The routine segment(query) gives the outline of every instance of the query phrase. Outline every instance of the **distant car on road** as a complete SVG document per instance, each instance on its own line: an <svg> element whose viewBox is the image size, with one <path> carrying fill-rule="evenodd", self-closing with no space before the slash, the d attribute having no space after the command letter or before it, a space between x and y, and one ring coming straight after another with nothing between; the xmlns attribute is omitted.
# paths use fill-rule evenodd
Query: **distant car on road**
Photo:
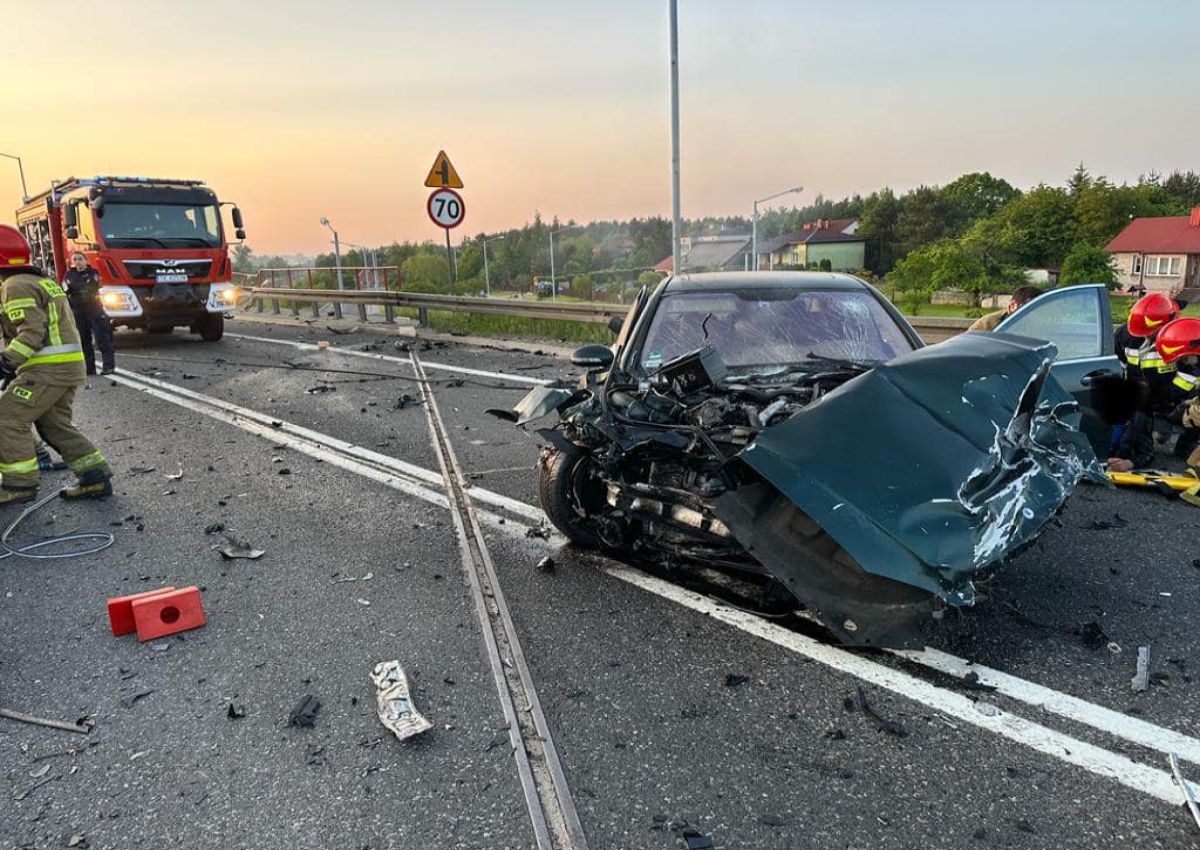
<svg viewBox="0 0 1200 850"><path fill-rule="evenodd" d="M508 416L521 426L557 412L556 425L536 431L546 441L539 466L541 503L554 525L575 543L624 557L685 566L710 565L761 575L771 593L784 588L846 643L899 646L920 645L919 622L936 608L973 602L973 579L1037 536L1082 478L1103 476L1092 447L1079 429L1081 403L1093 419L1087 375L1106 370L1107 298L1101 286L1043 298L1012 315L1003 329L1043 337L1038 339L1004 333L966 334L929 348L886 298L864 281L841 273L703 273L674 277L639 295L624 321L615 320L616 343L579 348L572 361L589 370L578 386L534 389ZM1058 368L1080 393L1074 399L1051 373ZM1051 331L1064 336L1057 359Z"/></svg>

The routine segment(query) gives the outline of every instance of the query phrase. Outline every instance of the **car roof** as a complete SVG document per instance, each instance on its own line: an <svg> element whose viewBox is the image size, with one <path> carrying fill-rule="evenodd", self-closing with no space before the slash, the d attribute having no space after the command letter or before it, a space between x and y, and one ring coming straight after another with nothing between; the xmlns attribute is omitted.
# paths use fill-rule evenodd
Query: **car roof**
<svg viewBox="0 0 1200 850"><path fill-rule="evenodd" d="M664 285L664 294L679 292L785 288L796 289L860 291L868 288L866 282L852 275L832 272L787 271L731 272L687 273L669 278Z"/></svg>

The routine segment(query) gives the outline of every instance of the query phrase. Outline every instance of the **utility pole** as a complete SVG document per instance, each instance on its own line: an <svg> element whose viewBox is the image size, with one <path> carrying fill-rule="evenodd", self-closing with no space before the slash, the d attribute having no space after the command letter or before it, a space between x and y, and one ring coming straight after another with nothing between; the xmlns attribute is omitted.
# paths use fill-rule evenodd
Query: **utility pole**
<svg viewBox="0 0 1200 850"><path fill-rule="evenodd" d="M486 296L490 298L490 276L488 262L487 243L493 241L498 241L502 240L506 237L502 235L490 239L484 238L482 240L483 255L485 270L485 288Z"/></svg>
<svg viewBox="0 0 1200 850"><path fill-rule="evenodd" d="M670 33L671 135L672 160L671 171L672 213L672 243L673 275L682 273L681 247L680 156L678 30L677 0L669 0Z"/></svg>
<svg viewBox="0 0 1200 850"><path fill-rule="evenodd" d="M555 300L557 291L556 286L554 250L554 237L556 234L579 228L581 225L569 225L557 230L551 230L549 235L550 253L551 279L552 289L551 298Z"/></svg>
<svg viewBox="0 0 1200 850"><path fill-rule="evenodd" d="M0 152L0 156L11 159L16 160L18 166L22 190L22 202L26 203L29 199L21 157Z"/></svg>
<svg viewBox="0 0 1200 850"><path fill-rule="evenodd" d="M756 199L753 203L752 228L752 251L750 267L753 271L758 271L758 205L790 193L796 193L804 191L802 186L797 186L777 193L762 199Z"/></svg>

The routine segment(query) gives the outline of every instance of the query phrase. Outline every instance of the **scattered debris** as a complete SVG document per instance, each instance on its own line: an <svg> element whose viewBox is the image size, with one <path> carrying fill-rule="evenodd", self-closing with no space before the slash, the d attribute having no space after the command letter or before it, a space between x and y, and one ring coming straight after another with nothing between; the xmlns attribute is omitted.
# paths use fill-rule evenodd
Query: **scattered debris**
<svg viewBox="0 0 1200 850"><path fill-rule="evenodd" d="M371 604L370 601L362 598L359 598L355 600L359 604L363 606L368 606Z"/></svg>
<svg viewBox="0 0 1200 850"><path fill-rule="evenodd" d="M967 690L973 691L990 692L997 690L996 686L986 684L980 681L979 673L972 671L964 675L959 683Z"/></svg>
<svg viewBox="0 0 1200 850"><path fill-rule="evenodd" d="M62 778L62 774L54 774L40 779L36 782L24 790L13 795L12 799L15 801L22 801L31 793L44 785Z"/></svg>
<svg viewBox="0 0 1200 850"><path fill-rule="evenodd" d="M1030 834L1037 834L1036 829L1030 824L1028 820L1022 819L1018 819L1015 824L1017 830Z"/></svg>
<svg viewBox="0 0 1200 850"><path fill-rule="evenodd" d="M128 470L128 474L133 475L148 474L155 471L155 467L152 466L148 467L132 467Z"/></svg>
<svg viewBox="0 0 1200 850"><path fill-rule="evenodd" d="M777 828L789 825L791 821L787 818L782 816L771 814L759 815L758 821L762 824L769 827Z"/></svg>
<svg viewBox="0 0 1200 850"><path fill-rule="evenodd" d="M48 763L30 772L30 777L36 779L43 777L50 771L50 766Z"/></svg>
<svg viewBox="0 0 1200 850"><path fill-rule="evenodd" d="M225 529L224 523L218 522L206 526L205 531L206 534L214 534L223 532Z"/></svg>
<svg viewBox="0 0 1200 850"><path fill-rule="evenodd" d="M1120 513L1114 513L1111 520L1101 520L1093 521L1089 527L1093 530L1107 530L1127 527L1130 523L1118 514Z"/></svg>
<svg viewBox="0 0 1200 850"><path fill-rule="evenodd" d="M165 640L160 641L155 641L149 644L151 650L157 652L167 652L170 648L170 642Z"/></svg>
<svg viewBox="0 0 1200 850"><path fill-rule="evenodd" d="M292 474L291 469L286 467L282 467L277 470L277 474L283 476L287 476Z"/></svg>
<svg viewBox="0 0 1200 850"><path fill-rule="evenodd" d="M997 716L1001 714L1001 709L993 703L983 700L979 700L974 703L974 707L977 712L985 716L992 717Z"/></svg>
<svg viewBox="0 0 1200 850"><path fill-rule="evenodd" d="M321 702L311 694L306 694L289 715L287 726L294 727L313 728L316 716L320 708Z"/></svg>
<svg viewBox="0 0 1200 850"><path fill-rule="evenodd" d="M396 735L399 740L403 740L428 730L433 726L415 707L409 694L409 687L406 675L398 660L392 660L378 663L371 673L371 680L376 685L377 712L382 724Z"/></svg>
<svg viewBox="0 0 1200 850"><path fill-rule="evenodd" d="M534 538L546 540L550 539L551 533L548 527L544 524L539 524L541 525L528 527L525 533L526 538Z"/></svg>
<svg viewBox="0 0 1200 850"><path fill-rule="evenodd" d="M152 690L140 691L120 700L120 704L127 709L131 708L140 700L154 693L153 689Z"/></svg>
<svg viewBox="0 0 1200 850"><path fill-rule="evenodd" d="M67 848L80 847L86 847L88 840L85 834L73 834L69 839L67 843Z"/></svg>
<svg viewBox="0 0 1200 850"><path fill-rule="evenodd" d="M166 479L175 481L183 479L184 473L181 465L176 473L172 474L167 474Z"/></svg>
<svg viewBox="0 0 1200 850"><path fill-rule="evenodd" d="M536 564L536 568L539 572L548 573L554 572L556 567L556 561L550 556L545 556Z"/></svg>
<svg viewBox="0 0 1200 850"><path fill-rule="evenodd" d="M1178 755L1173 752L1168 755L1169 762L1174 780L1183 792L1186 805L1198 827L1200 827L1200 803L1197 799L1196 794L1190 783L1183 777Z"/></svg>
<svg viewBox="0 0 1200 850"><path fill-rule="evenodd" d="M715 844L712 838L701 834L692 830L687 830L679 834L685 850L714 850Z"/></svg>
<svg viewBox="0 0 1200 850"><path fill-rule="evenodd" d="M392 409L397 410L401 410L405 409L411 405L419 405L423 403L423 400L408 393L403 393L398 398Z"/></svg>
<svg viewBox="0 0 1200 850"><path fill-rule="evenodd" d="M320 340L317 344L318 349L322 351L329 349L329 342L324 340Z"/></svg>
<svg viewBox="0 0 1200 850"><path fill-rule="evenodd" d="M908 735L907 730L899 723L884 718L868 703L863 687L857 686L857 708L876 722L877 730L898 737L904 737Z"/></svg>
<svg viewBox="0 0 1200 850"><path fill-rule="evenodd" d="M318 384L305 389L304 392L311 395L337 392L337 387L330 384Z"/></svg>
<svg viewBox="0 0 1200 850"><path fill-rule="evenodd" d="M224 559L246 559L257 560L265 554L265 550L256 549L233 535L226 532L225 536L226 544L214 547Z"/></svg>
<svg viewBox="0 0 1200 850"><path fill-rule="evenodd" d="M230 703L227 710L226 715L228 719L233 720L244 719L246 716L246 709L244 705L237 705Z"/></svg>
<svg viewBox="0 0 1200 850"><path fill-rule="evenodd" d="M1079 631L1080 636L1084 646L1090 649L1095 650L1105 646L1111 642L1109 638L1097 621L1090 621L1082 626Z"/></svg>
<svg viewBox="0 0 1200 850"><path fill-rule="evenodd" d="M733 673L727 673L724 680L725 687L734 688L738 687L751 681L751 677L745 675Z"/></svg>
<svg viewBox="0 0 1200 850"><path fill-rule="evenodd" d="M1135 674L1131 680L1131 688L1136 693L1144 692L1149 688L1150 675L1149 671L1150 657L1150 645L1139 646L1138 651Z"/></svg>
<svg viewBox="0 0 1200 850"><path fill-rule="evenodd" d="M89 733L94 724L91 720L84 723L73 723L44 718L8 709L0 708L0 716L20 722L85 734Z"/></svg>
<svg viewBox="0 0 1200 850"><path fill-rule="evenodd" d="M326 325L327 330L336 335L346 335L354 333L358 331L358 326L356 325L348 329L340 329L330 325Z"/></svg>

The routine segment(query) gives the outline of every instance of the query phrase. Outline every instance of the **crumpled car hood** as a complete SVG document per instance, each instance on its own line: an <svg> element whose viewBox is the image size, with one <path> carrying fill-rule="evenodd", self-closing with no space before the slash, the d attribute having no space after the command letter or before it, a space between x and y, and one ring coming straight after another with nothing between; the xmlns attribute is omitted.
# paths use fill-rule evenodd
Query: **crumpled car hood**
<svg viewBox="0 0 1200 850"><path fill-rule="evenodd" d="M809 516L870 573L929 591L954 605L972 602L971 576L1031 540L1059 508L1081 478L1103 479L1102 469L1085 437L1076 429L1079 418L1073 399L1048 372L1057 350L1051 344L1010 334L966 334L897 358L851 380L789 420L762 432L733 462L745 464ZM738 539L753 534L753 524L734 521L736 491L717 500L716 514L729 520Z"/></svg>

